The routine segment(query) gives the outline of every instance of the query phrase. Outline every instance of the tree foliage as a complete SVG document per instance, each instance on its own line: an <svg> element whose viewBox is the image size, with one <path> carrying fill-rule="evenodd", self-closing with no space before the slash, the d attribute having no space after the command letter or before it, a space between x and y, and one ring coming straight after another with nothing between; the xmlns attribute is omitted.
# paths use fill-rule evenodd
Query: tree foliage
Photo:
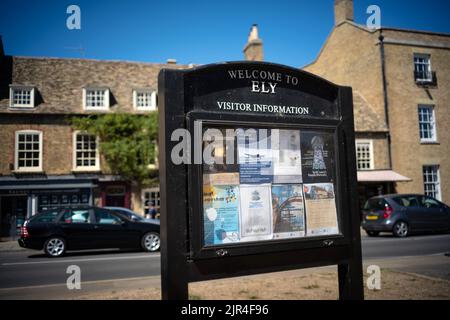
<svg viewBox="0 0 450 320"><path fill-rule="evenodd" d="M156 150L158 127L158 117L156 111L148 114L142 115L119 113L114 113L102 115L97 115L73 117L71 120L72 125L77 129L98 136L100 141L99 145L100 151L107 163L113 174L119 175L127 181L142 184L151 184L157 182L157 171L149 166L156 159Z"/></svg>

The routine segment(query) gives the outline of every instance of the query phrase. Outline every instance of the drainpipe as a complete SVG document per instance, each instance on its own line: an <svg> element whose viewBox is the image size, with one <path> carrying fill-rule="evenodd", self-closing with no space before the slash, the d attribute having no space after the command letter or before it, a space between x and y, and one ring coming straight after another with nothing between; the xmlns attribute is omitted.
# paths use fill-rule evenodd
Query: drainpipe
<svg viewBox="0 0 450 320"><path fill-rule="evenodd" d="M388 147L388 160L389 168L392 169L391 141L390 128L388 108L388 102L387 85L385 67L385 55L384 44L383 39L384 41L384 37L382 34L382 30L380 30L380 34L379 38L380 44L381 68L382 76L383 92L384 104L385 118L388 131L387 137Z"/></svg>

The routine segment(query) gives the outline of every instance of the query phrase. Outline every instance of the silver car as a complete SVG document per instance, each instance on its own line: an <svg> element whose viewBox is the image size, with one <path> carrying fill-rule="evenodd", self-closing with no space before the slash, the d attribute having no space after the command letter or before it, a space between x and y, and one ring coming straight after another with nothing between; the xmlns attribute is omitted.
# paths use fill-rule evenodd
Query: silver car
<svg viewBox="0 0 450 320"><path fill-rule="evenodd" d="M378 236L380 232L391 232L398 237L405 237L414 232L437 232L450 230L450 208L445 204L431 197L417 194L393 194L373 197L366 202L362 212L362 227L369 236Z"/></svg>

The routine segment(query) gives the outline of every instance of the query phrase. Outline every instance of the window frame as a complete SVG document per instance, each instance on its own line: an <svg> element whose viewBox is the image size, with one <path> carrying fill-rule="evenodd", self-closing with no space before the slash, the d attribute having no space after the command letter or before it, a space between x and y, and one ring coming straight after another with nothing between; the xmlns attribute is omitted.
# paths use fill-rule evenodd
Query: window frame
<svg viewBox="0 0 450 320"><path fill-rule="evenodd" d="M419 104L418 107L418 114L419 120L418 118L419 126L419 134L420 142L423 143L434 143L438 141L437 138L436 119L435 110L435 106L433 105ZM431 110L431 116L432 122L422 122L420 120L420 112L421 108ZM430 131L432 135L432 138L422 138L422 135L421 124L429 124L431 123L431 129Z"/></svg>
<svg viewBox="0 0 450 320"><path fill-rule="evenodd" d="M422 53L414 53L413 58L414 68L415 74L419 71L416 71L416 64L427 65L428 67L426 71L425 71L429 77L430 78L421 78L415 77L415 81L418 82L432 82L433 80L432 70L431 61L431 56L430 54ZM416 63L416 58L428 59L428 63Z"/></svg>
<svg viewBox="0 0 450 320"><path fill-rule="evenodd" d="M15 132L15 148L14 171L16 172L42 172L43 170L43 132L38 130L19 130ZM19 167L19 147L18 149L19 141L19 136L22 134L38 134L39 138L39 166L37 167Z"/></svg>
<svg viewBox="0 0 450 320"><path fill-rule="evenodd" d="M83 109L89 111L108 111L110 108L110 89L106 87L84 87L83 90L82 98L83 102ZM103 104L103 106L88 106L87 103L88 92L91 91L99 91L102 90L104 91Z"/></svg>
<svg viewBox="0 0 450 320"><path fill-rule="evenodd" d="M149 88L135 88L137 89L133 89L133 106L135 110L140 111L156 111L157 109L157 95L156 91ZM150 95L150 105L148 106L138 106L138 102L137 95L141 93L149 93Z"/></svg>
<svg viewBox="0 0 450 320"><path fill-rule="evenodd" d="M9 96L9 106L10 108L21 109L33 109L35 106L35 88L34 86L20 85L10 85ZM14 103L14 91L16 90L30 90L30 104L18 104Z"/></svg>
<svg viewBox="0 0 450 320"><path fill-rule="evenodd" d="M374 157L373 144L373 140L369 139L356 139L355 142L356 159L357 171L367 171L374 170ZM368 144L369 148L369 158L370 156L369 163L369 168L360 169L358 163L359 162L358 155L358 144Z"/></svg>
<svg viewBox="0 0 450 320"><path fill-rule="evenodd" d="M72 145L72 150L73 154L72 161L72 171L80 171L84 172L89 171L100 171L100 163L99 142L99 137L81 130L77 130L73 132ZM96 140L96 156L95 154L96 165L94 166L77 166L77 136L79 135L88 135L95 136Z"/></svg>
<svg viewBox="0 0 450 320"><path fill-rule="evenodd" d="M435 199L439 201L441 201L442 197L441 191L440 166L436 164L430 164L428 165L423 165L422 168L422 176L424 192L424 195ZM429 182L425 181L425 168L432 168L436 169L436 181ZM431 185L432 183L434 186L434 191L435 195L431 195L431 194L427 192L427 185Z"/></svg>
<svg viewBox="0 0 450 320"><path fill-rule="evenodd" d="M149 209L150 206L145 204L146 199L145 194L147 193L151 194L152 193L158 193L159 197L154 199L153 200L157 200L157 204L155 201L155 208L157 212L157 214L160 213L161 197L160 188L158 187L154 187L152 188L148 188L142 189L141 193L142 203L142 211L144 218L146 214L146 209ZM152 199L149 196L149 201L151 201Z"/></svg>

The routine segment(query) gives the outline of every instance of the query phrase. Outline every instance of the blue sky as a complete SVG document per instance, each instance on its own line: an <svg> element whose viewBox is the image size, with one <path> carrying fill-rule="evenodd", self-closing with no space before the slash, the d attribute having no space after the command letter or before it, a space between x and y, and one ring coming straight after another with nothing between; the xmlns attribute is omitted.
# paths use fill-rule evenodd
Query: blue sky
<svg viewBox="0 0 450 320"><path fill-rule="evenodd" d="M242 51L252 24L257 22L264 44L265 60L299 67L311 62L316 56L333 26L333 0L293 0L249 1L243 0L213 1L182 1L166 0L162 1L116 0L87 1L43 0L36 1L2 0L0 4L0 29L6 53L10 55L65 57L156 62L164 62L169 58L177 59L178 63L190 63L203 64L221 61L243 60ZM364 25L368 15L365 10L372 3L381 7L382 26L450 33L450 1L446 0L378 0L355 0L355 21ZM66 25L66 9L71 3L81 7L81 30L67 30Z"/></svg>

